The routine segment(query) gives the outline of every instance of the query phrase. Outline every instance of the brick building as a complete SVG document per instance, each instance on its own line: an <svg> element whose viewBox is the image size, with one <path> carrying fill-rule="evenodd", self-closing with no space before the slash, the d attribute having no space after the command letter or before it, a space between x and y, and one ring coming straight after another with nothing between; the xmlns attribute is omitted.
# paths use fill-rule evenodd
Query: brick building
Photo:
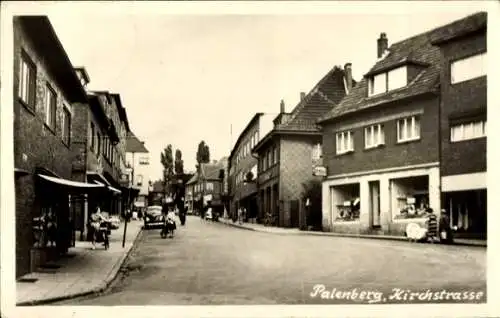
<svg viewBox="0 0 500 318"><path fill-rule="evenodd" d="M257 168L258 160L251 152L253 148L273 127L273 120L277 114L256 113L238 137L235 144L232 149L228 160L229 175L228 180L228 187L230 200L229 213L233 218L237 216L237 212L240 207L245 208L247 212L246 218L253 218L257 217L258 208L257 199L257 185L256 181L258 174Z"/></svg>
<svg viewBox="0 0 500 318"><path fill-rule="evenodd" d="M201 163L197 173L194 174L186 183L186 201L188 205L188 211L193 211L196 213L200 213L201 209L207 206L213 207L215 211L222 213L224 209L224 177L228 164L228 158L224 157L218 161L215 160L211 163Z"/></svg>
<svg viewBox="0 0 500 318"><path fill-rule="evenodd" d="M486 58L487 52L486 40L487 18L487 13L479 13L453 23L447 26L433 36L433 44L441 48L441 102L440 127L441 151L442 205L450 214L450 221L452 226L457 226L459 234L476 237L485 238L487 213L486 206L487 197L486 182L486 141L487 95Z"/></svg>
<svg viewBox="0 0 500 318"><path fill-rule="evenodd" d="M322 141L322 136L320 128L316 123L317 119L335 107L339 102L355 84L352 79L351 65L347 63L345 69L336 66L326 74L308 94L301 93L301 99L295 108L289 113L285 112L284 101L281 102L279 115L274 119L273 129L256 144L252 151L259 157L257 182L259 207L258 221L262 221L268 213L274 217L275 224L281 227L298 227L304 215L299 215L299 210L302 211L300 203L304 192L304 183L319 179L313 175L313 165L321 157Z"/></svg>
<svg viewBox="0 0 500 318"><path fill-rule="evenodd" d="M19 16L14 18L14 152L16 211L16 278L34 270L50 257L56 257L67 250L74 242L74 217L71 199L84 193L100 192L106 190L102 185L89 184L72 180L72 166L74 154L71 148L73 136L74 115L77 110L87 107L87 96L55 32L46 16Z"/></svg>
<svg viewBox="0 0 500 318"><path fill-rule="evenodd" d="M328 174L323 184L323 228L336 232L373 233L403 235L408 223L425 223L425 208L430 207L439 214L441 207L441 189L440 163L444 160L441 156L440 128L441 108L440 77L442 73L441 51L430 40L438 36L444 36L451 30L448 25L412 37L388 46L387 36L383 32L377 42L378 60L363 79L341 103L319 121L323 127L324 158Z"/></svg>
<svg viewBox="0 0 500 318"><path fill-rule="evenodd" d="M108 190L105 194L76 197L82 204L77 206L75 218L75 230L80 231L80 238L84 239L87 228L88 216L99 206L101 211L113 214L120 214L122 210L122 191L118 182L122 172L121 161L124 156L123 149L119 145L123 142L120 129L129 130L125 109L121 106L121 102L118 94L108 94L106 101L93 92L87 92L87 107L82 107L75 109L73 131L72 148L74 155L72 174L72 179L77 181L105 185ZM84 86L90 82L89 77L84 68L77 68L76 72ZM106 111L111 99L117 100L117 111L118 115L111 119L110 110ZM123 109L118 113L119 108Z"/></svg>

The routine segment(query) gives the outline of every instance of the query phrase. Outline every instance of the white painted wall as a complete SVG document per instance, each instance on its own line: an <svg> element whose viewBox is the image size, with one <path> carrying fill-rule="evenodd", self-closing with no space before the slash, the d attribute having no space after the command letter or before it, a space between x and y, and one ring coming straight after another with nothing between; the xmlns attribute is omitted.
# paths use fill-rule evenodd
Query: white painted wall
<svg viewBox="0 0 500 318"><path fill-rule="evenodd" d="M150 179L149 172L149 164L145 164L141 164L141 161L145 160L149 163L150 161L149 153L126 153L126 159L127 163L131 165L134 170L133 174L134 178L132 186L140 189L139 195L148 195L149 191L149 183ZM138 183L142 181L142 184L139 187ZM140 179L142 175L142 180Z"/></svg>

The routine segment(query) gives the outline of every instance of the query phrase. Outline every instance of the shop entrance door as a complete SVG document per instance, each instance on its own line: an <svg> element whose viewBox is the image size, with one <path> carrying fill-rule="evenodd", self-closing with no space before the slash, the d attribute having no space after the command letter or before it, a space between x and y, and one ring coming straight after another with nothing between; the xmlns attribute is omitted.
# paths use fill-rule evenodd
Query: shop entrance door
<svg viewBox="0 0 500 318"><path fill-rule="evenodd" d="M370 207L370 214L371 224L373 228L380 228L381 225L380 220L380 182L378 181L370 181L369 184Z"/></svg>

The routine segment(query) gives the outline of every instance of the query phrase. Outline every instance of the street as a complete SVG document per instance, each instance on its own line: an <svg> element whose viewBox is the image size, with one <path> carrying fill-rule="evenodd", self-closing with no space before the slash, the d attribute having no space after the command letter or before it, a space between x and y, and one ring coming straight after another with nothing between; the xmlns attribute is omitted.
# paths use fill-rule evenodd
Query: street
<svg viewBox="0 0 500 318"><path fill-rule="evenodd" d="M103 294L61 302L57 305L213 305L286 304L385 303L404 302L404 293L429 290L433 292L448 291L486 292L486 248L409 243L397 241L335 237L281 235L238 229L223 224L201 221L199 217L189 216L185 228L179 225L174 239L161 239L159 230L143 231L126 263L120 278ZM335 290L332 294L350 291L382 292L385 299L362 300L360 296L356 300L333 296L323 299L320 292ZM394 295L393 287L401 289L398 296ZM484 295L478 302L486 302Z"/></svg>

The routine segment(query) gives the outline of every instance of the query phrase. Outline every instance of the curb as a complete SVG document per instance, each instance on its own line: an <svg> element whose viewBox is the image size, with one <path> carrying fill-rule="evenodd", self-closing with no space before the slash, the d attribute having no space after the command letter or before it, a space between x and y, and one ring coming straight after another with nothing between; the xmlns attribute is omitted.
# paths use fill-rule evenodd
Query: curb
<svg viewBox="0 0 500 318"><path fill-rule="evenodd" d="M407 237L397 236L391 236L369 235L364 235L343 233L325 232L300 231L296 232L286 232L278 233L280 232L267 231L259 229L247 227L242 225L230 223L231 222L219 222L219 223L238 228L248 230L278 235L293 235L298 236L302 235L306 236L308 235L312 236L335 237L347 237L365 239L393 240L394 241L408 241ZM485 248L488 246L485 244L476 244L472 243L462 242L459 240L455 241L453 245L457 246L461 246L480 247Z"/></svg>
<svg viewBox="0 0 500 318"><path fill-rule="evenodd" d="M118 275L120 269L123 264L128 257L134 246L139 236L143 231L143 229L141 226L139 230L133 239L131 244L126 250L122 257L114 265L104 281L96 287L83 291L55 297L16 303L16 306L33 306L42 305L71 299L100 293L106 290L111 284Z"/></svg>

